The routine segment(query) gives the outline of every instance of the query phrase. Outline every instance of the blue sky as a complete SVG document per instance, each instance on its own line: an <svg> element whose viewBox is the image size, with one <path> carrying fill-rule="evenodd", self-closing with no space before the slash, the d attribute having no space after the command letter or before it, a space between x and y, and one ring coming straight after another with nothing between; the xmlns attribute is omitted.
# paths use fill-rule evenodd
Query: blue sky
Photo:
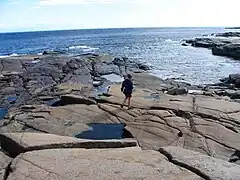
<svg viewBox="0 0 240 180"><path fill-rule="evenodd" d="M19 31L51 30L58 29L71 29L94 28L109 28L132 27L170 27L221 26L240 26L240 13L239 9L240 5L240 0L0 0L0 32Z"/></svg>

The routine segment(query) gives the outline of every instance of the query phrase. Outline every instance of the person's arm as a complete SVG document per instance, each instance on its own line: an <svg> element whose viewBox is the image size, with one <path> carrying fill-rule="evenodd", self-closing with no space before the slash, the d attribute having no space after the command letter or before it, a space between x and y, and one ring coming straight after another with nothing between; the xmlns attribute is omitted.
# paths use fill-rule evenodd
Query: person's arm
<svg viewBox="0 0 240 180"><path fill-rule="evenodd" d="M125 86L125 82L124 84L125 81L124 81L122 82L121 91L123 92Z"/></svg>
<svg viewBox="0 0 240 180"><path fill-rule="evenodd" d="M131 81L130 85L132 86L130 87L132 91L133 89L133 82Z"/></svg>

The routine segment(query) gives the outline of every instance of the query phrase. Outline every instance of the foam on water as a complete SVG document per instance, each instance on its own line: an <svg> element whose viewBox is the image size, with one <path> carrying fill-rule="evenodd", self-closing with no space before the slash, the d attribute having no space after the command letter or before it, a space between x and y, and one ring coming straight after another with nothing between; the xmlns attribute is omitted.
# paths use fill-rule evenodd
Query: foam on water
<svg viewBox="0 0 240 180"><path fill-rule="evenodd" d="M80 45L76 46L72 46L68 47L69 50L73 50L80 49L85 52L93 51L98 49L100 48L96 48L84 45Z"/></svg>
<svg viewBox="0 0 240 180"><path fill-rule="evenodd" d="M19 54L13 53L14 54L6 55L0 55L0 58L15 57L20 55Z"/></svg>

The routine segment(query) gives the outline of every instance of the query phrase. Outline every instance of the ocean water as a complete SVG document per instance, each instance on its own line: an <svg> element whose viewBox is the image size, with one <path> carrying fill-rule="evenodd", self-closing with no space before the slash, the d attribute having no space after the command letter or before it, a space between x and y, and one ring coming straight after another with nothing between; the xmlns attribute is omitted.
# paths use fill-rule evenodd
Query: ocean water
<svg viewBox="0 0 240 180"><path fill-rule="evenodd" d="M0 57L10 56L14 56L22 54L38 54L46 50L59 50L63 51L67 54L80 54L88 52L110 54L116 56L125 56L137 61L141 61L153 67L151 73L162 78L178 78L184 81L194 84L202 84L218 82L220 78L224 77L231 73L235 73L240 72L240 61L233 60L225 57L213 56L210 50L202 48L187 47L181 46L184 39L199 37L205 34L210 34L214 33L225 32L225 28L138 28L134 29L107 29L85 30L75 30L55 31L35 32L13 33L4 33L0 34Z"/></svg>

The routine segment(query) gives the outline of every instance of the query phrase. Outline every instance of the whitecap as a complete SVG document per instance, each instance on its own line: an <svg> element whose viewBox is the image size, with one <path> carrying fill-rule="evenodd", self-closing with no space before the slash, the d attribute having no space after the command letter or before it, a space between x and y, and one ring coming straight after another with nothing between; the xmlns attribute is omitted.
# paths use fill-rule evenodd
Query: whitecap
<svg viewBox="0 0 240 180"><path fill-rule="evenodd" d="M165 42L170 42L168 43L176 42L178 42L170 39L166 39L168 40L165 40Z"/></svg>
<svg viewBox="0 0 240 180"><path fill-rule="evenodd" d="M79 45L77 46L71 46L67 48L69 49L81 49L90 48L87 46Z"/></svg>
<svg viewBox="0 0 240 180"><path fill-rule="evenodd" d="M77 49L81 49L86 52L89 51L91 51L99 49L100 48L96 48L84 45L80 45L76 46L71 46L67 48L71 50Z"/></svg>
<svg viewBox="0 0 240 180"><path fill-rule="evenodd" d="M10 55L0 55L0 58L5 58L9 57L20 56L18 54L14 53Z"/></svg>
<svg viewBox="0 0 240 180"><path fill-rule="evenodd" d="M87 49L83 49L84 52L93 51L98 49L100 48L90 48L90 47Z"/></svg>
<svg viewBox="0 0 240 180"><path fill-rule="evenodd" d="M43 53L39 53L36 55L41 55L39 56L43 55Z"/></svg>
<svg viewBox="0 0 240 180"><path fill-rule="evenodd" d="M4 58L9 57L8 55L0 55L0 58Z"/></svg>
<svg viewBox="0 0 240 180"><path fill-rule="evenodd" d="M20 56L18 54L14 53L10 55L9 56L9 57Z"/></svg>

